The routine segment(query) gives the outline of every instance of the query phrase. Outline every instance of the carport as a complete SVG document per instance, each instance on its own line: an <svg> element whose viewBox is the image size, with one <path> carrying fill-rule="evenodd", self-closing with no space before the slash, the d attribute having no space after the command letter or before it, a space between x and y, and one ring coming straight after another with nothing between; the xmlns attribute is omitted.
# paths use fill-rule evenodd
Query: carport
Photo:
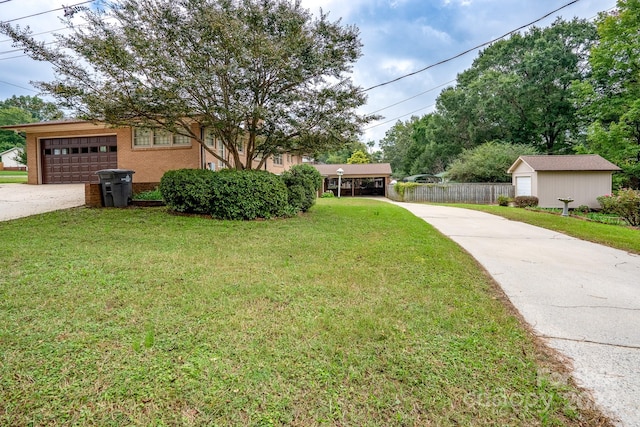
<svg viewBox="0 0 640 427"><path fill-rule="evenodd" d="M319 171L323 178L323 185L320 193L331 191L337 196L338 194L338 186L340 183L340 195L345 197L366 196L386 196L386 187L390 180L392 171L389 163L377 163L373 164L316 164L312 165ZM337 170L343 171L340 177Z"/></svg>

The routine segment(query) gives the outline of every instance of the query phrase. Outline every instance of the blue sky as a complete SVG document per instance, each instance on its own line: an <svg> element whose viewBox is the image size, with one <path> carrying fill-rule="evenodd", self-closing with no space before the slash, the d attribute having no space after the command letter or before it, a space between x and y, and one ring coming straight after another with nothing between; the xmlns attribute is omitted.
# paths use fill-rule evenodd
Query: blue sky
<svg viewBox="0 0 640 427"><path fill-rule="evenodd" d="M569 3L571 0L301 0L302 5L317 14L322 7L332 20L340 18L344 24L356 25L359 29L363 45L363 56L354 67L353 80L359 86L367 88L439 62L509 32ZM385 108L380 112L385 118L369 125L362 137L363 141L379 140L396 121L410 119L411 113L420 116L432 111L435 100L442 87L455 79L457 74L469 67L476 56L476 51L393 84L369 91L368 103L360 109L362 113L369 113ZM15 95L37 95L29 81L49 80L54 77L47 63L38 63L16 52L9 52L14 49L4 36L0 36L0 100ZM0 4L0 20L9 20L78 3L82 0L10 0ZM613 8L616 0L580 0L536 24L542 27L550 24L558 16L568 19L575 17L591 19L599 12ZM15 24L31 26L35 33L48 32L36 37L46 41L53 40L52 31L63 27L59 19L64 12L58 11L19 20Z"/></svg>

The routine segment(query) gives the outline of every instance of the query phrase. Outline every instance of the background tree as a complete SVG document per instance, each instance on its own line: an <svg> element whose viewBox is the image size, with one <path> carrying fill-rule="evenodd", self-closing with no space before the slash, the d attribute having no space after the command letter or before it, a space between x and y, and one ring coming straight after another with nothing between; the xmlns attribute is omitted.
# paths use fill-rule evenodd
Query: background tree
<svg viewBox="0 0 640 427"><path fill-rule="evenodd" d="M405 159L409 148L413 143L412 135L414 123L420 119L416 116L404 122L398 121L386 132L384 138L380 140L379 144L382 152L382 158L383 162L390 163L394 176L401 178L409 174L409 170L405 170Z"/></svg>
<svg viewBox="0 0 640 427"><path fill-rule="evenodd" d="M0 102L0 126L21 124L58 119L64 118L63 112L59 110L55 104L45 101L38 97L24 96L17 97L12 95L12 97ZM24 147L26 142L24 135L12 131L0 130L0 152L5 151L16 146ZM23 160L26 160L26 151L25 151ZM21 163L26 165L26 161Z"/></svg>
<svg viewBox="0 0 640 427"><path fill-rule="evenodd" d="M366 152L368 147L363 143L359 141L352 141L340 147L340 149L317 154L313 157L317 162L327 164L343 164L347 163L348 159L357 151L361 151Z"/></svg>
<svg viewBox="0 0 640 427"><path fill-rule="evenodd" d="M14 96L3 101L0 101L0 109L14 107L29 113L31 118L26 121L13 123L14 124L27 123L43 121L59 120L65 117L64 112L59 109L54 103L45 101L41 98L37 96Z"/></svg>
<svg viewBox="0 0 640 427"><path fill-rule="evenodd" d="M0 23L0 32L7 34L33 58L51 63L57 75L56 81L38 84L40 88L83 119L102 121L117 126L137 126L162 129L193 138L220 161L240 169L253 167L252 160L257 159L259 169L270 155L284 151L304 154L335 149L354 139L367 119L357 114L355 109L365 102L365 95L351 83L349 76L352 65L362 53L357 28L329 21L325 13L316 19L297 2L282 0L116 0L106 4L105 10L83 10L86 26L73 27L69 22L70 36L59 36L55 49L32 39L29 32ZM193 130L194 123L211 130L230 156L233 166L205 144L201 134ZM242 163L238 149L242 138L247 161Z"/></svg>
<svg viewBox="0 0 640 427"><path fill-rule="evenodd" d="M361 150L358 150L352 154L347 160L347 164L366 164L371 163L371 160L367 154Z"/></svg>
<svg viewBox="0 0 640 427"><path fill-rule="evenodd" d="M615 177L618 186L629 186L640 189L640 51L640 0L618 0L618 10L610 14L601 15L597 24L599 43L592 48L589 60L593 72L588 80L574 85L575 99L581 107L582 118L589 125L586 142L581 152L598 153L623 169L622 174Z"/></svg>
<svg viewBox="0 0 640 427"><path fill-rule="evenodd" d="M538 154L535 148L529 145L521 144L515 144L493 141L478 146L470 150L466 150L453 161L446 174L447 178L454 181L463 182L511 182L511 175L507 174L507 170L517 159L520 155L527 155Z"/></svg>

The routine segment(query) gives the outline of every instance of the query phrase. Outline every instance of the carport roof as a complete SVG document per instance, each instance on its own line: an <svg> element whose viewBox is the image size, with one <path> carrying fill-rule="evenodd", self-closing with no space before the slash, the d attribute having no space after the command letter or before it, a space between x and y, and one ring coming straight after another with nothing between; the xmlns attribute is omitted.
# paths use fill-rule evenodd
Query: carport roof
<svg viewBox="0 0 640 427"><path fill-rule="evenodd" d="M592 154L588 155L532 155L520 156L508 170L508 173L512 173L520 163L525 163L531 167L534 171L617 171L622 169L598 155Z"/></svg>
<svg viewBox="0 0 640 427"><path fill-rule="evenodd" d="M342 168L344 172L343 176L390 176L392 173L391 167L389 163L373 163L369 164L313 164L312 166L318 170L322 176L337 176L337 169Z"/></svg>

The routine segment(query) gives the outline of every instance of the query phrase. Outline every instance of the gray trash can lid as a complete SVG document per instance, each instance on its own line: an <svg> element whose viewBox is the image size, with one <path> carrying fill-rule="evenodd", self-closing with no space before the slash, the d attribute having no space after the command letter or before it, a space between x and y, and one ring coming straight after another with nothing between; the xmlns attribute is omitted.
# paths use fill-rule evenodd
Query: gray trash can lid
<svg viewBox="0 0 640 427"><path fill-rule="evenodd" d="M95 174L126 174L131 173L131 174L135 173L135 171L126 169L103 169L105 170L100 170L95 172Z"/></svg>

